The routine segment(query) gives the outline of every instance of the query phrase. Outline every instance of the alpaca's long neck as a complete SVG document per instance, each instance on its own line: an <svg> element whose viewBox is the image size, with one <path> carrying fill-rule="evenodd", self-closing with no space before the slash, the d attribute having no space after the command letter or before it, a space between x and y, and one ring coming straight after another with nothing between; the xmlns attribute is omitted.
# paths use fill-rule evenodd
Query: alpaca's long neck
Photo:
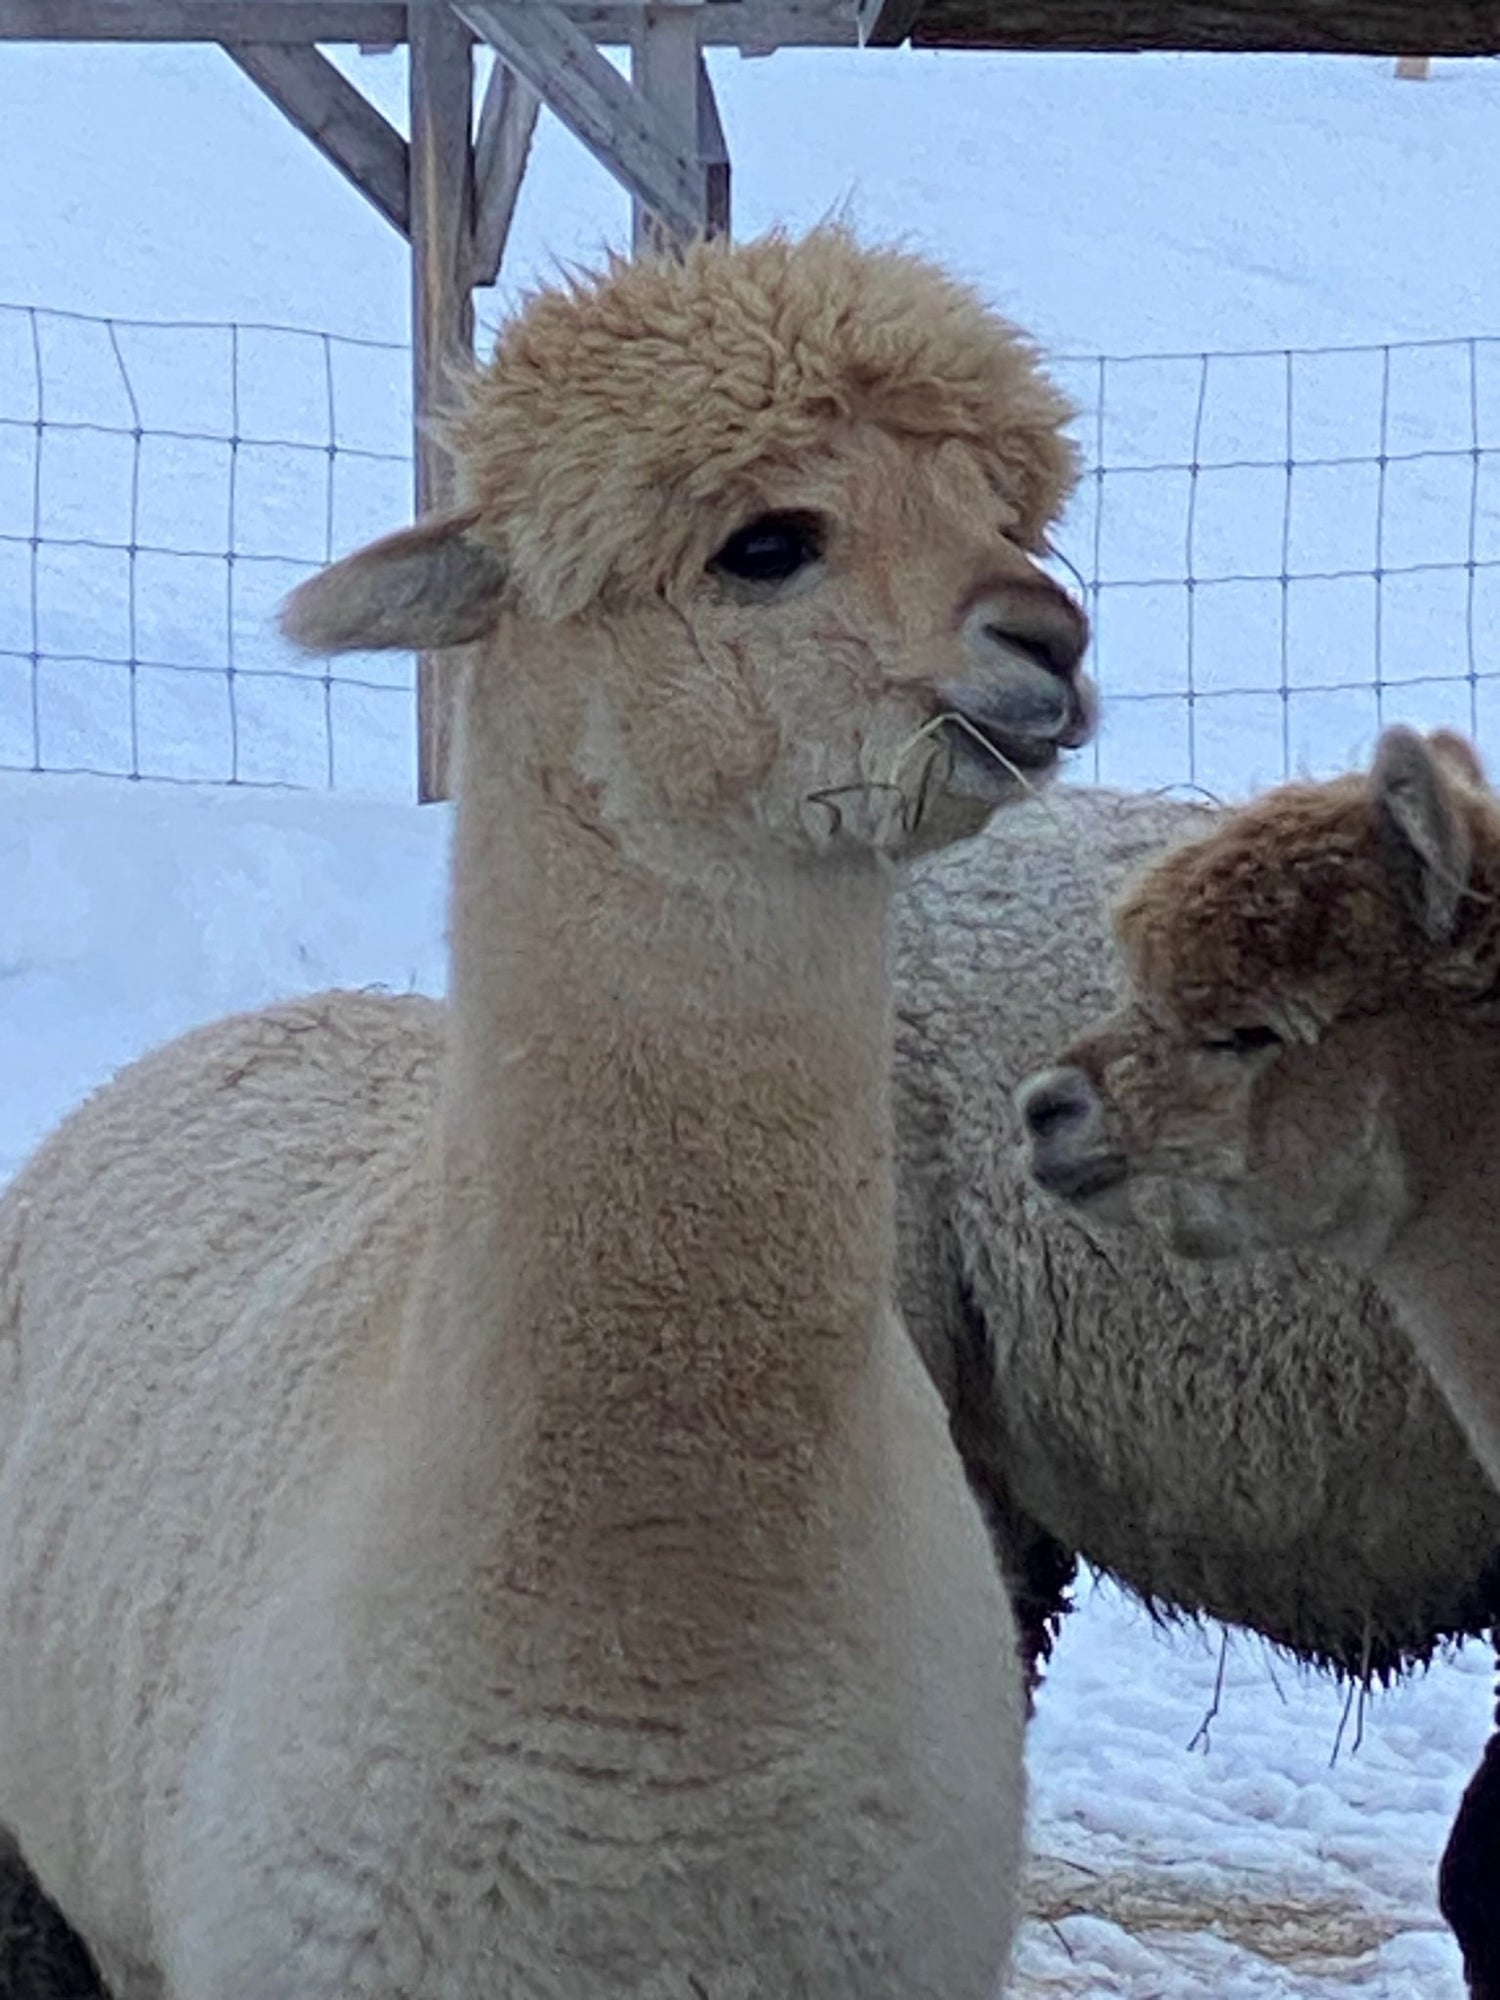
<svg viewBox="0 0 1500 2000"><path fill-rule="evenodd" d="M646 871L556 800L515 791L461 808L453 938L453 1043L441 1143L441 1208L433 1264L408 1356L431 1431L426 1459L461 1479L469 1516L491 1522L496 1572L532 1597L704 1607L699 1584L721 1610L729 1577L751 1593L784 1589L803 1558L815 1570L870 1449L873 1359L886 1327L892 1264L885 874L872 860L811 863L789 857L753 871L722 862L698 880Z"/></svg>
<svg viewBox="0 0 1500 2000"><path fill-rule="evenodd" d="M1490 1028L1444 1036L1439 1022L1413 1023L1425 1036L1422 1061L1414 1062L1401 1115L1414 1212L1375 1271L1376 1281L1491 1477L1500 1483L1500 1032Z"/></svg>

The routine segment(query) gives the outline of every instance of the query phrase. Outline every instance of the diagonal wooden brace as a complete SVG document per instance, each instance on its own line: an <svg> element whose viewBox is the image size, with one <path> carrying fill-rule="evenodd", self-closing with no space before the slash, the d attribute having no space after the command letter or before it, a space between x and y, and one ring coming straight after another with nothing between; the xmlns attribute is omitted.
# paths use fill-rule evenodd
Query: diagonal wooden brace
<svg viewBox="0 0 1500 2000"><path fill-rule="evenodd" d="M542 102L534 88L496 57L480 112L475 147L474 285L484 287L493 284L498 277Z"/></svg>
<svg viewBox="0 0 1500 2000"><path fill-rule="evenodd" d="M599 52L587 35L548 0L454 0L454 10L521 77L614 177L675 236L687 238L702 232L706 221L704 175L661 112L629 84Z"/></svg>
<svg viewBox="0 0 1500 2000"><path fill-rule="evenodd" d="M407 142L330 61L311 45L225 42L226 53L403 236L409 235L409 169Z"/></svg>

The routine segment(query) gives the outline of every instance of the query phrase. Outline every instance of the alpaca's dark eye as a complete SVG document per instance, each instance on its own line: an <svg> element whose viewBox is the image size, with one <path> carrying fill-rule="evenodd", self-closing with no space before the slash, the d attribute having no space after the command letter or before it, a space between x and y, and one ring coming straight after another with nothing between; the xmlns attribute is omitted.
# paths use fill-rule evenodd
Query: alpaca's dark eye
<svg viewBox="0 0 1500 2000"><path fill-rule="evenodd" d="M1284 1038L1274 1029L1265 1025L1250 1025L1237 1028L1221 1036L1204 1038L1203 1046L1209 1049L1245 1054L1257 1052L1280 1046Z"/></svg>
<svg viewBox="0 0 1500 2000"><path fill-rule="evenodd" d="M745 582L763 584L784 583L821 557L822 537L816 518L800 513L770 513L757 518L731 536L708 565L716 573Z"/></svg>

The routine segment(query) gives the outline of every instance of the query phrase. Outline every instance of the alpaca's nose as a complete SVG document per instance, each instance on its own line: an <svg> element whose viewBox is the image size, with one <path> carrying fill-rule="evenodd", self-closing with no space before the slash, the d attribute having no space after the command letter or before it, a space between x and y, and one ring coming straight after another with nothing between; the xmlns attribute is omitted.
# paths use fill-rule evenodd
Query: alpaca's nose
<svg viewBox="0 0 1500 2000"><path fill-rule="evenodd" d="M976 695L985 714L971 718L982 726L1063 748L1077 747L1092 735L1096 705L1092 686L1079 670L1089 637L1086 616L1059 587L1042 577L991 584L967 606L962 619L961 638L970 667L964 683L968 700L958 705L967 715Z"/></svg>
<svg viewBox="0 0 1500 2000"><path fill-rule="evenodd" d="M1026 653L1060 680L1069 681L1078 673L1089 639L1088 621L1082 609L1052 580L1039 575L989 584L966 609L963 632L970 650L982 655L997 647L1016 649Z"/></svg>
<svg viewBox="0 0 1500 2000"><path fill-rule="evenodd" d="M1085 1131L1095 1122L1098 1107L1092 1084L1083 1072L1074 1068L1059 1068L1043 1072L1024 1083L1017 1092L1017 1107L1030 1139L1042 1142L1062 1140Z"/></svg>
<svg viewBox="0 0 1500 2000"><path fill-rule="evenodd" d="M1048 1193L1069 1203L1092 1203L1120 1188L1129 1174L1126 1159L1111 1143L1105 1131L1104 1113L1091 1079L1078 1068L1062 1067L1043 1072L1024 1083L1016 1093L1016 1104L1030 1140L1029 1166L1032 1179Z"/></svg>

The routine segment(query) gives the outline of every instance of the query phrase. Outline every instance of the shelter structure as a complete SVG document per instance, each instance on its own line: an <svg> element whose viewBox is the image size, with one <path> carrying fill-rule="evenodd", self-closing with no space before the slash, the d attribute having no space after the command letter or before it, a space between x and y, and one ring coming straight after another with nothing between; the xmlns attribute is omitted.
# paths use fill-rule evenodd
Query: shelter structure
<svg viewBox="0 0 1500 2000"><path fill-rule="evenodd" d="M1500 54L1500 0L68 0L0 0L0 40L215 42L409 242L411 255L415 506L419 515L444 504L449 468L425 421L442 403L448 366L474 349L473 291L497 279L540 108L544 103L631 195L636 246L730 229L730 161L703 50L727 46L750 58L788 47L902 46L933 49L1342 53L1420 58ZM404 137L321 50L339 43L370 50L409 46L409 136ZM421 796L444 796L447 752L441 663L423 659L418 676ZM475 59L476 45L488 44L497 56L476 111ZM630 49L629 78L601 53L606 46Z"/></svg>

